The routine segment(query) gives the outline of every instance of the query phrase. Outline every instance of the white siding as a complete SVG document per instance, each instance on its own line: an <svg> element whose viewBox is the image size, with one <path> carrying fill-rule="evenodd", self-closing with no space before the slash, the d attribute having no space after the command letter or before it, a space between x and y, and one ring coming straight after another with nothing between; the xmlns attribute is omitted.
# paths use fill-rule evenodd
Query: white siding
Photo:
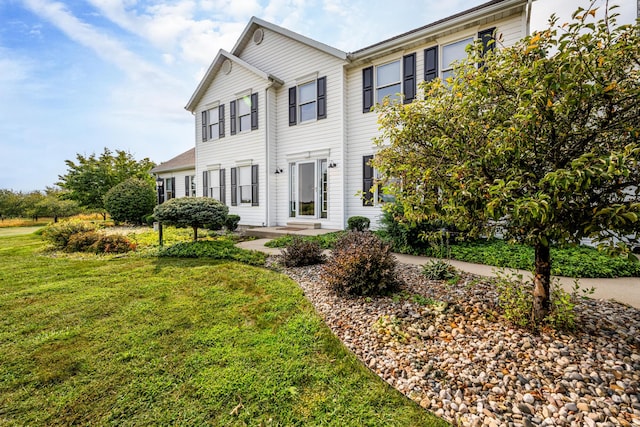
<svg viewBox="0 0 640 427"><path fill-rule="evenodd" d="M263 225L266 221L266 199L265 130L266 126L265 113L265 89L268 82L252 72L234 63L229 74L219 73L206 92L196 109L195 119L196 125L196 178L199 197L203 194L203 184L202 173L215 167L224 168L226 175L226 203L229 207L230 213L239 215L241 219L240 223L244 225ZM259 164L259 206L231 205L231 167L238 167L238 162L248 160L253 164ZM236 100L238 95L249 90L254 93L258 93L258 129L231 135L230 114L230 101ZM212 108L218 102L225 105L225 137L202 142L201 113L204 109Z"/></svg>
<svg viewBox="0 0 640 427"><path fill-rule="evenodd" d="M185 197L185 176L195 175L195 170L186 170L166 172L156 174L164 180L172 178L175 178L175 184L174 193L175 193L174 197L177 198ZM165 192L166 190L166 183L165 185ZM166 198L166 192L165 195Z"/></svg>
<svg viewBox="0 0 640 427"><path fill-rule="evenodd" d="M344 62L340 59L265 28L263 43L256 45L250 42L244 50L238 54L241 59L284 81L284 85L276 90L274 94L275 135L272 150L273 156L269 170L270 179L276 186L273 203L275 211L275 217L273 221L278 226L297 219L289 217L289 176L288 163L295 158L302 160L308 151L310 160L314 159L325 158L336 163L338 167L329 169L329 200L328 219L313 219L325 228L343 228L344 224L343 188L341 171L344 166L342 154L344 141L344 113L343 94L344 90L343 67ZM310 79L327 77L327 119L301 123L289 127L288 112L288 89ZM275 168L283 169L283 173L275 175Z"/></svg>

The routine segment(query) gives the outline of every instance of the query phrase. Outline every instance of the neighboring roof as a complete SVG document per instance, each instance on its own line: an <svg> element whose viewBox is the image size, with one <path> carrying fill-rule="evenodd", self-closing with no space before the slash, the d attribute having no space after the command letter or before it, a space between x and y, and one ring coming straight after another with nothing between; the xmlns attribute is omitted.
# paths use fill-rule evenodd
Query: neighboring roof
<svg viewBox="0 0 640 427"><path fill-rule="evenodd" d="M343 60L347 60L347 53L338 49L289 30L258 18L254 16L250 20L248 24L233 48L230 53L238 56L240 49L241 51L252 38L254 31L260 27L263 27L304 44L336 57Z"/></svg>
<svg viewBox="0 0 640 427"><path fill-rule="evenodd" d="M151 169L151 173L158 173L190 169L195 169L195 147L183 153Z"/></svg>
<svg viewBox="0 0 640 427"><path fill-rule="evenodd" d="M403 46L413 41L421 43L429 38L445 30L453 30L457 27L462 26L475 19L483 18L492 13L507 16L522 8L524 8L530 0L493 0L426 25L390 38L361 49L355 51L349 54L349 59L353 61L376 55L382 51L388 52L398 46Z"/></svg>
<svg viewBox="0 0 640 427"><path fill-rule="evenodd" d="M282 80L274 76L259 69L236 56L226 51L221 49L218 53L193 94L191 98L185 107L186 110L193 112L196 106L220 69L224 60L229 59L232 63L237 64L266 80L273 82L276 86L280 86L284 84Z"/></svg>

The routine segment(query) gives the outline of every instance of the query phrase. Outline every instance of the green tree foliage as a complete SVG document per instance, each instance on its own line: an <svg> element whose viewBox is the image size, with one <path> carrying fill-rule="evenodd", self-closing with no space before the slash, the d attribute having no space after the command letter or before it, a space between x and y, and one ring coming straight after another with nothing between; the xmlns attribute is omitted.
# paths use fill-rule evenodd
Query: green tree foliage
<svg viewBox="0 0 640 427"><path fill-rule="evenodd" d="M386 104L378 108L382 136L376 141L381 148L373 162L383 175L400 178L402 184L387 188L403 206L405 218L412 221L441 219L475 235L501 233L510 239L535 247L533 314L538 321L548 313L550 305L550 244L571 244L589 237L604 247L621 251L626 236L636 236L640 211L640 143L640 24L616 27L614 10L608 10L604 19L595 20L599 11L578 9L570 23L559 26L553 16L547 30L532 34L511 47L496 49L483 57L479 45L469 52L469 58L460 65L454 77L444 82L437 79L423 86L425 97L408 104Z"/></svg>
<svg viewBox="0 0 640 427"><path fill-rule="evenodd" d="M143 224L145 216L152 213L156 203L156 193L153 184L147 180L136 178L130 178L111 188L106 194L104 200L104 207L114 221L138 224Z"/></svg>
<svg viewBox="0 0 640 427"><path fill-rule="evenodd" d="M0 218L8 218L22 216L23 214L23 197L22 193L15 193L14 191L7 189L0 189Z"/></svg>
<svg viewBox="0 0 640 427"><path fill-rule="evenodd" d="M41 216L54 217L54 222L58 222L58 219L72 216L81 212L81 206L74 200L64 199L66 192L58 189L49 187L45 191L45 197L37 203L35 207Z"/></svg>
<svg viewBox="0 0 640 427"><path fill-rule="evenodd" d="M154 212L154 217L161 222L178 227L192 227L193 231L194 241L197 241L197 232L198 228L207 227L214 229L220 229L225 223L228 213L228 207L215 199L202 197L185 197L171 199L155 207Z"/></svg>
<svg viewBox="0 0 640 427"><path fill-rule="evenodd" d="M149 172L155 164L146 158L139 161L135 160L131 154L124 151L116 150L115 154L106 147L100 156L96 156L95 153L88 156L77 154L76 161L65 160L68 170L65 175L60 175L58 185L69 192L67 197L78 202L85 208L102 212L105 219L104 197L108 191L116 185L130 178L138 178L152 182Z"/></svg>

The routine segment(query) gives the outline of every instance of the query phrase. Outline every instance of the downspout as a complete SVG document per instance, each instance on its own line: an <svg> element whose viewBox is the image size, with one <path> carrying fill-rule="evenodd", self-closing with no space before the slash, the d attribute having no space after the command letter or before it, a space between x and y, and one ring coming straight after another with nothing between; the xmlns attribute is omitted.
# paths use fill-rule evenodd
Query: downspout
<svg viewBox="0 0 640 427"><path fill-rule="evenodd" d="M525 13L525 20L526 18L525 27L525 36L526 36L530 35L531 31L531 16L532 2L535 0L527 0L527 3Z"/></svg>

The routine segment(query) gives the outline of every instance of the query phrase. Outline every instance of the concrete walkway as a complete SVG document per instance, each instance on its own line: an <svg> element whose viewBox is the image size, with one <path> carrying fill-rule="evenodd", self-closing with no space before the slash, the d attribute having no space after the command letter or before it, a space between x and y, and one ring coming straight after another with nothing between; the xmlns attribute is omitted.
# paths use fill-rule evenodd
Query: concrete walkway
<svg viewBox="0 0 640 427"><path fill-rule="evenodd" d="M640 277L633 277L631 278L618 278L614 279L602 278L585 278L579 279L579 284L581 288L586 289L593 288L594 292L590 297L596 299L614 300L621 303L640 309ZM453 260L448 260L448 262L459 270L487 277L496 277L494 271L496 267ZM240 243L237 246L247 249L255 250L274 255L279 255L282 249L276 248L268 248L263 245L271 239L259 239ZM420 265L427 263L434 258L399 254L394 254L399 262L407 264ZM559 277L560 283L564 289L570 292L573 288L575 278ZM526 277L531 277L531 273L523 270L515 270L520 274Z"/></svg>

